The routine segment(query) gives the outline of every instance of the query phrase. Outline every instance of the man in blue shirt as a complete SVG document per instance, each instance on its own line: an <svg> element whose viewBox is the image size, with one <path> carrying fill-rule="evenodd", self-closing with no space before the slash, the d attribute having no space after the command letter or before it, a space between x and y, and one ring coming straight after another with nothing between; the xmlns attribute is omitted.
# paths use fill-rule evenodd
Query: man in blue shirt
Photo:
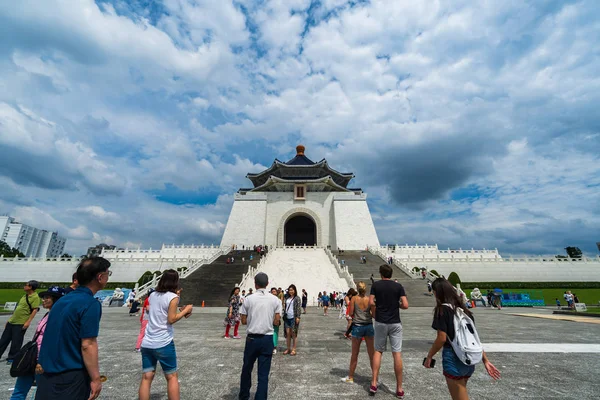
<svg viewBox="0 0 600 400"><path fill-rule="evenodd" d="M105 287L111 274L109 261L101 257L92 257L82 261L77 268L77 277L79 287L56 303L49 314L38 361L43 371L42 375L38 376L38 388L35 400L57 400L61 399L78 400L95 400L99 395L102 388L99 369L97 339L102 310L100 302L94 298L94 294Z"/></svg>

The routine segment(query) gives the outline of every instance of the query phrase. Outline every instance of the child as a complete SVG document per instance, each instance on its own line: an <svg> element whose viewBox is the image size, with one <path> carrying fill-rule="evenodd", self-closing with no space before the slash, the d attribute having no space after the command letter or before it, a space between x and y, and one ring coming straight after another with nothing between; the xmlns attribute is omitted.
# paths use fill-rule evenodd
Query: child
<svg viewBox="0 0 600 400"><path fill-rule="evenodd" d="M557 309L561 310L559 309L561 309L561 304L559 299L557 298L555 298L556 303L557 307Z"/></svg>

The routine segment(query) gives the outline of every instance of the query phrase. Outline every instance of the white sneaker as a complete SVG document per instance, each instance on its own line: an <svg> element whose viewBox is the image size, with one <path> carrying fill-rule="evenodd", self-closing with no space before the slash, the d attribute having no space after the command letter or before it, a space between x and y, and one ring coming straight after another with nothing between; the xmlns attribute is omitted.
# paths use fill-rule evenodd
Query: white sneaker
<svg viewBox="0 0 600 400"><path fill-rule="evenodd" d="M272 352L273 355L277 354L277 349L275 349L277 348L273 349L273 354Z"/></svg>
<svg viewBox="0 0 600 400"><path fill-rule="evenodd" d="M352 379L347 376L341 379L341 381L345 383L354 383L353 377Z"/></svg>

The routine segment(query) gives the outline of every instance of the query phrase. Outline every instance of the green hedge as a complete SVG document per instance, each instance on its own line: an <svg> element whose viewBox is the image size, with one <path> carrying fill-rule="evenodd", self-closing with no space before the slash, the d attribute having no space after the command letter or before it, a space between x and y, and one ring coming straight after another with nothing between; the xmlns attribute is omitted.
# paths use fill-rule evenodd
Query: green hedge
<svg viewBox="0 0 600 400"><path fill-rule="evenodd" d="M135 282L110 282L110 280L104 289L127 288L132 288L135 286ZM25 282L0 282L0 289L22 289ZM71 285L71 282L40 282L40 286L38 290L39 293L40 289L45 289L52 286L67 287Z"/></svg>
<svg viewBox="0 0 600 400"><path fill-rule="evenodd" d="M430 273L438 277L440 277L440 275L436 270L432 270L428 272L430 272Z"/></svg>
<svg viewBox="0 0 600 400"><path fill-rule="evenodd" d="M458 274L454 272L451 272L448 278L448 281L454 286L458 285L456 284L461 284L461 288L462 287L462 283L460 278Z"/></svg>
<svg viewBox="0 0 600 400"><path fill-rule="evenodd" d="M480 289L486 289L503 288L503 287L515 289L553 289L558 288L566 290L571 289L591 289L600 288L600 282L464 282L460 284L462 289L472 289L476 287Z"/></svg>

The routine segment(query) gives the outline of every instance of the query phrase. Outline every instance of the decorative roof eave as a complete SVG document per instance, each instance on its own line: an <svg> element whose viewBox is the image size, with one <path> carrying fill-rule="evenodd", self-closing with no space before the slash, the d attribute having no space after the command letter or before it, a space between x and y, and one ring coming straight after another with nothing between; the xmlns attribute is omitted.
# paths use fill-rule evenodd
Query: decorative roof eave
<svg viewBox="0 0 600 400"><path fill-rule="evenodd" d="M282 179L274 176L270 176L264 184L249 191L252 192L261 191L269 187L279 183L284 184L316 184L321 183L330 186L338 191L345 192L352 192L352 191L336 183L331 176L327 176L322 178L309 180L303 179L292 180L288 179Z"/></svg>
<svg viewBox="0 0 600 400"><path fill-rule="evenodd" d="M271 172L279 167L286 168L308 168L323 167L327 169L328 171L346 178L351 179L356 176L352 173L343 173L336 170L330 167L325 158L311 165L290 165L277 159L276 158L269 168L258 173L249 173L245 176L248 178L253 178L261 176Z"/></svg>

